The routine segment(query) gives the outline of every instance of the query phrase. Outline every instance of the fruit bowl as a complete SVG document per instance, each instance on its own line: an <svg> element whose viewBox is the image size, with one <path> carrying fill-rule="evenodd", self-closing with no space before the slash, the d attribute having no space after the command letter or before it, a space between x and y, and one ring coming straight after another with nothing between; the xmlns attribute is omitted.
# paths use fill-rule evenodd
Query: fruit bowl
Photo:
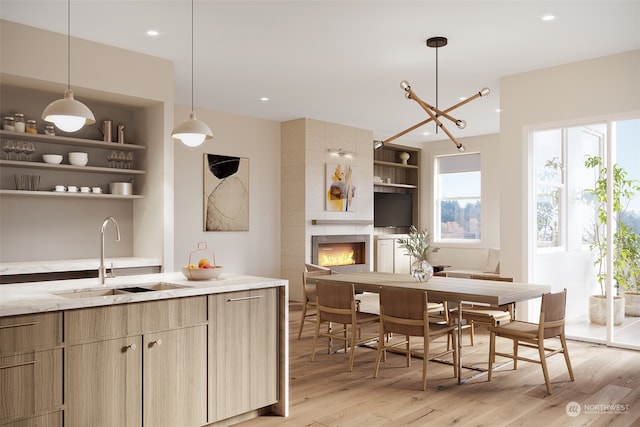
<svg viewBox="0 0 640 427"><path fill-rule="evenodd" d="M184 267L181 269L184 276L189 280L210 280L219 277L222 272L222 266L212 266L209 268L192 268Z"/></svg>

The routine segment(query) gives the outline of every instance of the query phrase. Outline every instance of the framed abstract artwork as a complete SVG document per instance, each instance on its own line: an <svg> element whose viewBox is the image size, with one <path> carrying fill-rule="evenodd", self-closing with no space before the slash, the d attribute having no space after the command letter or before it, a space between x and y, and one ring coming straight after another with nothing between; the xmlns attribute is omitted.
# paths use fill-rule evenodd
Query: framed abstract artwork
<svg viewBox="0 0 640 427"><path fill-rule="evenodd" d="M204 231L248 231L249 225L249 158L227 156L204 153Z"/></svg>
<svg viewBox="0 0 640 427"><path fill-rule="evenodd" d="M325 196L326 202L326 206L325 210L330 211L335 211L352 212L356 210L356 201L355 196L356 194L355 175L352 164L326 163L326 192Z"/></svg>

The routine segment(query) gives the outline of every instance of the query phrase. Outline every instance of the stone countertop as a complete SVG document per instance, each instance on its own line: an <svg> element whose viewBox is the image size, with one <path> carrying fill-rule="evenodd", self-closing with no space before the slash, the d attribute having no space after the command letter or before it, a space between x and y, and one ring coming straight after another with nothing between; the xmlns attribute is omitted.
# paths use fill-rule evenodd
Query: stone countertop
<svg viewBox="0 0 640 427"><path fill-rule="evenodd" d="M8 262L0 263L0 275L10 275L31 274L61 272L78 271L97 270L99 266L100 262L98 258L90 258L88 259L79 259L61 260L39 261ZM161 259L136 257L115 257L113 258L105 258L105 266L110 269L112 265L115 269L122 268L151 267L162 266Z"/></svg>
<svg viewBox="0 0 640 427"><path fill-rule="evenodd" d="M100 284L97 278L51 281L0 285L0 317L23 314L27 314L129 303L202 295L276 287L288 286L288 280L282 279L270 278L222 273L218 279L199 281L190 281L185 279L181 272L126 276L108 278L104 286ZM158 283L176 285L175 289L80 298L71 298L60 294L72 292L86 292L92 290L106 290L125 287L150 285Z"/></svg>

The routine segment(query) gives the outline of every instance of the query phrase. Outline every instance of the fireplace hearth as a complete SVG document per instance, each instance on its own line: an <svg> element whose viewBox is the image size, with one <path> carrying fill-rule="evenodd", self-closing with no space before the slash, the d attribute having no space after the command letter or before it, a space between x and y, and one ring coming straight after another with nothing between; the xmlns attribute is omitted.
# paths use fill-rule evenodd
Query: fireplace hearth
<svg viewBox="0 0 640 427"><path fill-rule="evenodd" d="M369 258L370 250L370 235L325 235L323 236L312 236L312 263L318 265L327 267L339 272L360 272L371 271Z"/></svg>

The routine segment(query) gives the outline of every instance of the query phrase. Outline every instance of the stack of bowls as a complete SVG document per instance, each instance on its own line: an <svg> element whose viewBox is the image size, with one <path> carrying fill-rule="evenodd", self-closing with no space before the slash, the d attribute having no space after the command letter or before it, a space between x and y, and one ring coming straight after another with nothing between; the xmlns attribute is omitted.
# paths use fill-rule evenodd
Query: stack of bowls
<svg viewBox="0 0 640 427"><path fill-rule="evenodd" d="M88 162L88 154L84 152L70 152L68 155L69 159L69 163L72 165L79 166L86 166Z"/></svg>

